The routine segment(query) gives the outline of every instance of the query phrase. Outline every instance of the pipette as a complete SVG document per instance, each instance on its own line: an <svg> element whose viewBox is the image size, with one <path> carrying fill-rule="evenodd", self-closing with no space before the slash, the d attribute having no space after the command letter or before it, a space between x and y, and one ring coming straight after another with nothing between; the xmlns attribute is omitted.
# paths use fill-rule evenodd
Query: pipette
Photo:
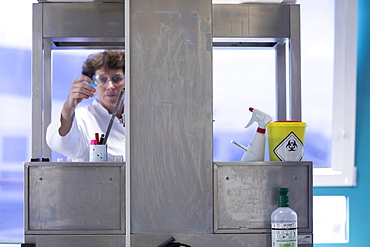
<svg viewBox="0 0 370 247"><path fill-rule="evenodd" d="M102 140L100 144L103 145L107 144L106 143L111 130L113 123L114 120L119 107L123 96L124 91L125 93L125 88L123 87L120 91L117 101L108 126L105 134L103 139Z"/></svg>

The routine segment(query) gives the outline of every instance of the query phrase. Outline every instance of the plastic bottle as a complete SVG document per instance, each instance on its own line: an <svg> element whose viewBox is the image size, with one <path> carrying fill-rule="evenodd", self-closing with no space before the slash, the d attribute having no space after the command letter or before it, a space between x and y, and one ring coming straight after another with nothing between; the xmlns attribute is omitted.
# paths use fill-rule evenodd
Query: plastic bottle
<svg viewBox="0 0 370 247"><path fill-rule="evenodd" d="M272 232L271 230L272 242L272 247L298 247L298 242L297 238L298 234L297 227L297 215L295 211L289 207L289 198L288 193L290 189L288 188L278 188L278 192L280 193L279 198L278 207L271 215L271 224Z"/></svg>
<svg viewBox="0 0 370 247"><path fill-rule="evenodd" d="M266 137L265 138L266 127L268 123L272 121L272 117L269 115L255 108L250 107L249 110L253 113L249 123L244 127L247 128L255 122L259 123L255 134L252 139L247 148L238 143L233 140L230 142L245 150L245 152L241 160L242 161L262 161L264 160Z"/></svg>

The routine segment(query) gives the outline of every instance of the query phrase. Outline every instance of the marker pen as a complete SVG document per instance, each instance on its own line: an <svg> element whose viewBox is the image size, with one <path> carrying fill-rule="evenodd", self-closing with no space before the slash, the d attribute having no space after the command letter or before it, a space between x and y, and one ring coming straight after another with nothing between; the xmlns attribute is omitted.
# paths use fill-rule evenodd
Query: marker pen
<svg viewBox="0 0 370 247"><path fill-rule="evenodd" d="M106 135L102 134L98 143L98 144L102 145L104 141L105 137L105 136Z"/></svg>
<svg viewBox="0 0 370 247"><path fill-rule="evenodd" d="M95 140L98 145L99 143L99 133L95 133Z"/></svg>

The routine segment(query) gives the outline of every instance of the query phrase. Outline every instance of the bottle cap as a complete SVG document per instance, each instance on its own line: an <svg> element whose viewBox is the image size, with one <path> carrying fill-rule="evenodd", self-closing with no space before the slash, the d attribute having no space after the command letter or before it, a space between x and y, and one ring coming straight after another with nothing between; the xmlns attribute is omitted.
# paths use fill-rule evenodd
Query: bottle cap
<svg viewBox="0 0 370 247"><path fill-rule="evenodd" d="M279 198L278 207L289 207L290 203L289 205L289 198L288 193L290 190L290 188L278 188L278 192L280 193Z"/></svg>

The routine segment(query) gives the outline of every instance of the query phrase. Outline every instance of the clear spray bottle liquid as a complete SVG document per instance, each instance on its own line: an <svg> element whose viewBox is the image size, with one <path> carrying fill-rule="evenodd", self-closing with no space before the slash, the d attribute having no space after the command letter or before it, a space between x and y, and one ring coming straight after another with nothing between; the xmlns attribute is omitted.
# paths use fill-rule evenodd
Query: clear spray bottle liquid
<svg viewBox="0 0 370 247"><path fill-rule="evenodd" d="M278 188L279 196L278 207L271 215L271 225L272 229L271 233L272 239L272 247L298 247L298 242L297 238L298 234L297 227L297 215L295 211L289 207L289 198L288 193L290 189L288 188Z"/></svg>

